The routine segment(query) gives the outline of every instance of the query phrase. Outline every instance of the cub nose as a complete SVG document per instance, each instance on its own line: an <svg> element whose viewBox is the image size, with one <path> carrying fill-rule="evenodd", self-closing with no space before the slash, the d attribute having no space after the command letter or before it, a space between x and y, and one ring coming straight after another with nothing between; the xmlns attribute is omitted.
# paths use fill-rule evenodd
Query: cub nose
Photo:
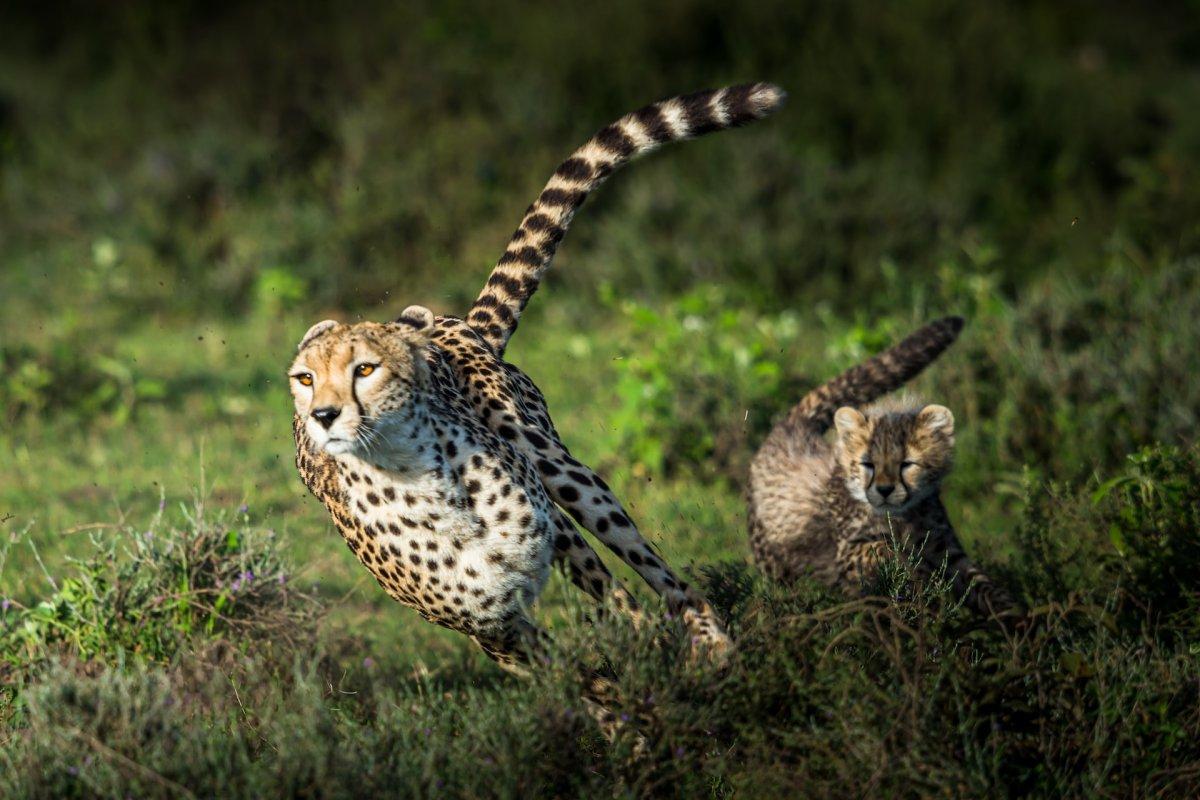
<svg viewBox="0 0 1200 800"><path fill-rule="evenodd" d="M340 414L340 409L332 406L315 409L311 412L311 416L317 420L327 431Z"/></svg>
<svg viewBox="0 0 1200 800"><path fill-rule="evenodd" d="M894 485L877 485L876 488L881 497L885 499L889 497L894 492Z"/></svg>

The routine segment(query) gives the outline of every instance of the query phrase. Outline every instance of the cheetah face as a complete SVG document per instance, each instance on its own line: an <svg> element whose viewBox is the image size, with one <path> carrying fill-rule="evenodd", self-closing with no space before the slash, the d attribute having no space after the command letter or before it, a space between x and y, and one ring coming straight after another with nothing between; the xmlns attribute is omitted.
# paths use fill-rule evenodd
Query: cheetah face
<svg viewBox="0 0 1200 800"><path fill-rule="evenodd" d="M396 433L414 413L412 399L428 378L423 354L433 330L433 313L426 308L414 305L405 310L396 322L383 324L369 322L345 326L329 319L312 326L302 339L295 359L288 373L296 410L316 448L332 455L349 454L370 460L389 455L397 438Z"/></svg>
<svg viewBox="0 0 1200 800"><path fill-rule="evenodd" d="M845 407L838 410L834 418L838 439L838 457L845 473L847 488L853 497L869 504L876 513L902 513L935 492L951 466L954 441L954 423L952 413L941 405L927 405L918 411L867 415L854 408Z"/></svg>

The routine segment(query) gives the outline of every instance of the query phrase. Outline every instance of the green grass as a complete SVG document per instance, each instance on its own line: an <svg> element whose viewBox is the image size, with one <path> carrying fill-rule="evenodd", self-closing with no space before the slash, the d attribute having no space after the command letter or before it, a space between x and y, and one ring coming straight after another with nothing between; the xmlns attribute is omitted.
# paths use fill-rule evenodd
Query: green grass
<svg viewBox="0 0 1200 800"><path fill-rule="evenodd" d="M0 9L0 555L1 796L27 796L222 795L434 794L519 796L674 795L1188 795L1200 787L1197 716L1196 435L1200 420L1200 18L1193 5L878 3L728 3L674 0L647 10L624 0L611 5L310 4L303 13L190 4L105 6L69 29L51 8ZM618 623L584 624L585 604L557 577L539 607L564 651L563 663L529 685L505 677L464 642L385 599L294 474L284 369L303 330L322 317L388 319L410 302L463 314L524 208L560 159L597 127L652 98L751 78L774 80L791 92L790 105L764 124L671 149L614 178L582 210L508 354L547 394L557 426L577 456L599 469L673 564L697 572L742 639L742 659L727 676L695 671ZM813 386L939 315L966 315L964 336L912 389L953 409L961 433L946 501L970 551L1034 607L1039 625L1015 638L973 626L934 589L891 606L765 584L748 564L742 492L747 462L774 419ZM601 742L580 711L569 664L601 653L617 666L631 703L653 694L649 758ZM288 590L213 612L212 581L282 572Z"/></svg>

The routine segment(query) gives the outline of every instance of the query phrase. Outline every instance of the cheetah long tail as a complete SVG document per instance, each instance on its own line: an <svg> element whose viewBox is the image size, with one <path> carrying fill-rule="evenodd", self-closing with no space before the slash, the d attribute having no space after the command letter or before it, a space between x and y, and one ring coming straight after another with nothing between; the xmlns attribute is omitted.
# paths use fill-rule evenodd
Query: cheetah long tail
<svg viewBox="0 0 1200 800"><path fill-rule="evenodd" d="M963 317L951 316L934 321L914 332L897 344L866 361L849 369L804 397L788 414L787 424L794 428L803 428L816 435L821 435L829 428L836 410L841 407L865 405L900 387L917 376L956 340L964 325Z"/></svg>
<svg viewBox="0 0 1200 800"><path fill-rule="evenodd" d="M781 106L786 94L778 87L767 83L754 83L692 93L653 103L627 115L599 131L559 166L537 199L532 203L465 320L501 355L517 326L521 313L537 287L573 217L591 191L623 164L668 142L683 140L750 123L772 113Z"/></svg>

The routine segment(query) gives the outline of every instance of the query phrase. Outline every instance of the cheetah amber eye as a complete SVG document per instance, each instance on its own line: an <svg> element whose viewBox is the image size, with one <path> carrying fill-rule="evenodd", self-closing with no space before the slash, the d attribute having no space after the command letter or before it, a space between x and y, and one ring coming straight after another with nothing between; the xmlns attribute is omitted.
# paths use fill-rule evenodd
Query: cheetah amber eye
<svg viewBox="0 0 1200 800"><path fill-rule="evenodd" d="M901 462L901 469L906 469L918 466L916 462L908 460Z"/></svg>
<svg viewBox="0 0 1200 800"><path fill-rule="evenodd" d="M373 373L376 368L375 365L369 364L360 364L355 370L355 375L358 377L366 377Z"/></svg>
<svg viewBox="0 0 1200 800"><path fill-rule="evenodd" d="M860 463L864 470L870 471L874 471L874 466L873 462L868 461L864 461Z"/></svg>
<svg viewBox="0 0 1200 800"><path fill-rule="evenodd" d="M313 382L313 376L309 373L301 373L294 376L294 377L302 386L312 386Z"/></svg>

